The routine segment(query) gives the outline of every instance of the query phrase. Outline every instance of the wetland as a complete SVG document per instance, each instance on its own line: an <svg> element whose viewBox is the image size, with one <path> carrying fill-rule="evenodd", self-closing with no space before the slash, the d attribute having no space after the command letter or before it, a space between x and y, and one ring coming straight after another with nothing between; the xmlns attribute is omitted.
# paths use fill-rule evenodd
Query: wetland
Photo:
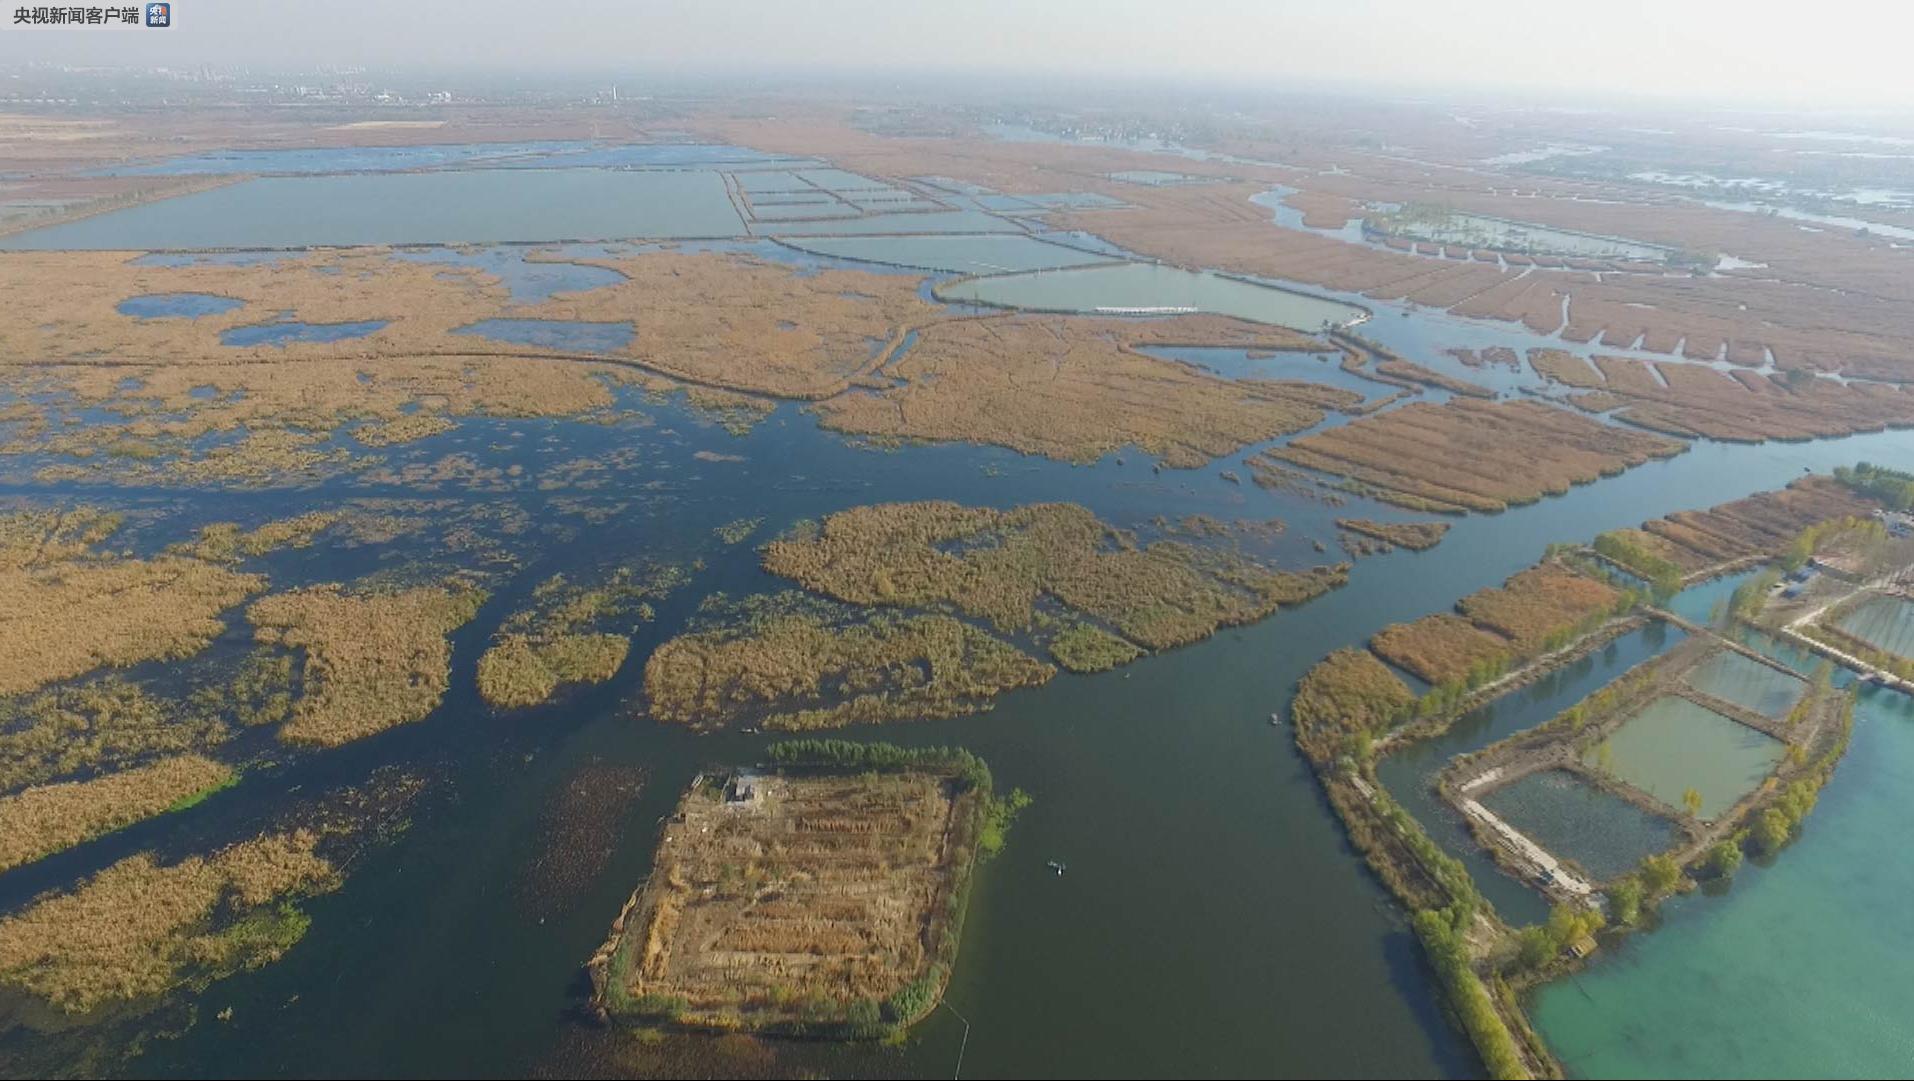
<svg viewBox="0 0 1914 1081"><path fill-rule="evenodd" d="M1858 693L1855 762L1827 751L1838 725L1789 719L1853 689L1719 648L1592 746L1480 795L1491 813L1603 884L1752 810L1787 818L1724 896L1667 895L1651 931L1603 937L1592 963L1504 969L1524 931L1598 933L1550 913L1560 891L1508 872L1442 786L1450 761L1500 751L1711 634L1784 655L1787 647L1713 618L1730 585L1686 582L1784 557L1805 529L1876 506L1820 472L1859 461L1914 462L1914 434L1879 425L1809 426L1785 446L1556 402L1566 367L1524 362L1536 336L1340 289L1153 262L1050 226L1120 222L1146 199L1218 187L1192 169L1082 168L1006 184L1016 169L832 154L830 130L816 147L548 142L183 156L166 167L256 178L12 235L0 260L11 289L45 289L45 311L0 314L0 698L0 1071L194 1075L399 1073L944 1075L1169 1074L1469 1075L1498 1060L1468 1002L1535 1023L1517 1058L1593 1076L1758 1059L1724 1047L1739 1005L1765 1018L1764 1046L1829 1023L1857 1072L1892 1060L1837 1008L1845 975L1886 996L1906 981L1861 943L1897 930L1896 873L1865 876L1864 846L1888 834L1906 700L1883 686ZM1813 928L1826 963L1737 947L1794 911L1840 904L1816 873L1857 878L1864 926ZM1819 1019L1681 988L1665 958L1759 982L1791 971L1831 998ZM1879 595L1842 614L1844 632L1905 657L1905 599ZM1416 916L1467 879L1480 903L1445 931ZM1389 836L1430 842L1404 859Z"/></svg>

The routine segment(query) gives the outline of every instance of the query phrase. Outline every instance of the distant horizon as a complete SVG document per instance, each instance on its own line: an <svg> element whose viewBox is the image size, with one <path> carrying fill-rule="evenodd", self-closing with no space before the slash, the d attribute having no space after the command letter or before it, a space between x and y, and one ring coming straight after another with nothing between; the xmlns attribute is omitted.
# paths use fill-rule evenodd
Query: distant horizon
<svg viewBox="0 0 1914 1081"><path fill-rule="evenodd" d="M1197 93L1332 93L1376 97L1521 99L1553 105L1809 112L1896 111L1914 108L1914 70L1898 52L1914 34L1914 10L1847 0L1827 0L1808 23L1774 0L1696 0L1676 6L1626 0L1595 13L1546 12L1507 0L1444 4L1389 0L1343 2L1212 0L1169 8L1136 0L1060 0L1037 9L980 0L953 16L923 5L821 0L799 5L748 2L720 7L675 0L573 0L530 7L490 0L412 0L402 5L336 0L319 17L285 0L180 0L171 28L18 26L0 19L0 65L189 70L205 65L267 73L360 67L403 77L586 79L871 84L987 80L996 94L1005 80L1061 90L1091 86L1183 87Z"/></svg>

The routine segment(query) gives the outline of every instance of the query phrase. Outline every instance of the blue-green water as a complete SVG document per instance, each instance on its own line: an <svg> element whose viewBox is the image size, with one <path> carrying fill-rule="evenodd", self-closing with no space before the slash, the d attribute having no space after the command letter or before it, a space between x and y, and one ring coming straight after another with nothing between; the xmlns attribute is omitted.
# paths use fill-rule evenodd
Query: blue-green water
<svg viewBox="0 0 1914 1081"><path fill-rule="evenodd" d="M1685 681L1697 690L1776 719L1785 718L1806 692L1806 682L1731 650L1722 650L1686 673Z"/></svg>
<svg viewBox="0 0 1914 1081"><path fill-rule="evenodd" d="M1877 596L1870 598L1841 618L1839 625L1842 630L1890 654L1904 658L1914 658L1914 604L1900 597Z"/></svg>
<svg viewBox="0 0 1914 1081"><path fill-rule="evenodd" d="M989 236L886 236L843 238L810 238L790 240L791 246L813 253L844 259L867 261L934 271L967 274L991 274L1092 264L1109 261L1105 255L1082 251L1019 234Z"/></svg>
<svg viewBox="0 0 1914 1081"><path fill-rule="evenodd" d="M1093 313L1115 309L1188 309L1309 331L1362 318L1364 309L1309 294L1268 287L1215 274L1194 272L1158 264L1129 263L968 279L939 286L938 295L947 300L1044 311Z"/></svg>
<svg viewBox="0 0 1914 1081"><path fill-rule="evenodd" d="M1904 858L1909 793L1914 791L1914 702L1891 691L1863 691L1852 745L1798 838L1766 866L1746 864L1723 896L1689 895L1666 903L1658 929L1634 936L1579 974L1546 987L1533 999L1532 1018L1573 1077L1893 1077L1906 1075L1914 1058L1914 967L1906 963L1914 938L1914 862Z"/></svg>

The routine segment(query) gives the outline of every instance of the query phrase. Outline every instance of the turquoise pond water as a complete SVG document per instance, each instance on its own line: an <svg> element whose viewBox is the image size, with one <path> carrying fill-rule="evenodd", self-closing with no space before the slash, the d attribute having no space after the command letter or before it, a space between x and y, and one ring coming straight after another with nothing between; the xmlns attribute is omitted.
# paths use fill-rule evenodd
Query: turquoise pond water
<svg viewBox="0 0 1914 1081"><path fill-rule="evenodd" d="M1886 652L1902 658L1914 658L1914 604L1897 597L1877 596L1869 599L1840 619L1838 625L1842 630Z"/></svg>
<svg viewBox="0 0 1914 1081"><path fill-rule="evenodd" d="M1805 694L1807 686L1803 680L1770 667L1732 650L1722 650L1685 674L1685 682L1697 690L1773 718L1785 718Z"/></svg>
<svg viewBox="0 0 1914 1081"><path fill-rule="evenodd" d="M1106 255L1082 251L1019 234L1004 234L991 236L886 236L843 238L811 238L790 240L790 245L801 250L832 257L889 264L939 272L967 274L990 274L1093 264L1109 261Z"/></svg>
<svg viewBox="0 0 1914 1081"><path fill-rule="evenodd" d="M969 279L940 286L936 293L945 300L1045 311L1094 313L1102 309L1185 308L1312 332L1329 323L1348 323L1366 315L1362 308L1309 294L1279 289L1211 273L1200 273L1157 264L1131 263Z"/></svg>
<svg viewBox="0 0 1914 1081"><path fill-rule="evenodd" d="M1634 936L1580 974L1541 989L1532 1002L1533 1020L1572 1076L1599 1078L1664 1077L1905 1077L1914 1056L1914 967L1906 962L1914 943L1914 865L1904 854L1914 779L1914 702L1891 691L1863 690L1853 742L1800 836L1768 865L1746 864L1722 897L1694 893L1665 903L1658 929Z"/></svg>
<svg viewBox="0 0 1914 1081"><path fill-rule="evenodd" d="M1575 774L1564 770L1549 770L1528 775L1481 798L1482 805L1556 856L1572 859L1601 882L1629 872L1646 856L1668 849L1680 838L1673 823L1593 786Z"/></svg>
<svg viewBox="0 0 1914 1081"><path fill-rule="evenodd" d="M1755 788L1781 758L1785 748L1780 741L1680 697L1668 695L1655 699L1605 741L1610 753L1608 767L1616 777L1647 792L1673 808L1682 808L1684 792L1693 787L1702 796L1700 816L1712 819ZM1600 762L1599 749L1590 747L1583 759L1592 765Z"/></svg>
<svg viewBox="0 0 1914 1081"><path fill-rule="evenodd" d="M1004 219L977 210L950 210L912 213L878 213L855 219L767 223L756 230L761 234L781 237L817 235L897 235L923 233L1001 233L1005 227Z"/></svg>

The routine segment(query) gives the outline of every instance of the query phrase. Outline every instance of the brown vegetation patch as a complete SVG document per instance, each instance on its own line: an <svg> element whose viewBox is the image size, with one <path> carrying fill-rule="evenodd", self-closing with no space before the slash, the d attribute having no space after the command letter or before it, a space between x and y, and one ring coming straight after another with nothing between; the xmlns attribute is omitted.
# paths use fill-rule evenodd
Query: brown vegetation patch
<svg viewBox="0 0 1914 1081"><path fill-rule="evenodd" d="M181 755L145 766L88 780L36 786L0 799L0 871L33 861L164 812L178 804L230 782L236 775L224 764L196 755Z"/></svg>
<svg viewBox="0 0 1914 1081"><path fill-rule="evenodd" d="M918 296L919 279L910 276L841 269L816 269L802 274L790 266L742 254L663 251L593 262L625 274L626 281L588 292L561 295L532 310L535 318L630 321L637 331L626 353L655 371L696 383L792 398L816 399L846 390L853 379L874 369L911 326L943 316L942 310ZM891 343L882 353L873 356L872 339Z"/></svg>
<svg viewBox="0 0 1914 1081"><path fill-rule="evenodd" d="M69 1013L84 1013L109 1002L150 998L196 978L208 979L273 961L305 931L304 916L274 906L281 898L333 888L339 882L332 864L314 852L320 835L302 830L242 842L205 857L195 856L164 865L147 852L116 862L68 893L44 895L19 913L0 919L0 984L10 985Z"/></svg>
<svg viewBox="0 0 1914 1081"><path fill-rule="evenodd" d="M1319 762L1341 752L1349 738L1368 739L1384 733L1414 705L1414 696L1408 687L1368 650L1347 647L1329 655L1303 676L1291 705L1290 715L1300 745Z"/></svg>
<svg viewBox="0 0 1914 1081"><path fill-rule="evenodd" d="M1228 380L1192 366L1137 351L1144 344L1252 344L1271 335L1270 329L1209 316L1150 321L1019 316L944 322L924 329L913 347L885 371L907 382L887 389L842 395L815 406L828 429L887 437L982 442L1072 462L1087 462L1134 445L1176 467L1196 467L1239 448L1320 423L1326 410L1353 407L1361 396L1325 385L1294 381Z"/></svg>
<svg viewBox="0 0 1914 1081"><path fill-rule="evenodd" d="M718 629L680 635L659 647L646 662L645 687L652 714L660 720L705 728L748 720L768 728L799 730L957 716L986 710L1001 691L1046 682L1056 670L980 629L948 616L850 612L789 597L762 599Z"/></svg>
<svg viewBox="0 0 1914 1081"><path fill-rule="evenodd" d="M425 717L437 706L448 684L451 650L446 635L471 619L486 596L481 590L460 583L350 593L334 584L267 596L247 609L259 642L303 650L303 692L279 735L288 742L335 746Z"/></svg>
<svg viewBox="0 0 1914 1081"><path fill-rule="evenodd" d="M1686 448L1679 441L1604 425L1568 411L1528 401L1485 403L1457 399L1443 404L1417 403L1302 438L1268 453L1297 465L1345 476L1374 491L1375 496L1413 509L1498 511L1613 474L1651 459L1671 456Z"/></svg>
<svg viewBox="0 0 1914 1081"><path fill-rule="evenodd" d="M597 630L601 625L620 616L649 621L653 612L651 604L683 583L685 573L678 567L657 566L641 569L619 568L597 581L576 584L560 574L546 580L533 591L532 605L507 617L478 663L477 678L481 695L492 704L508 708L535 705L550 699L560 685L602 682L612 677L623 664L630 646L625 634Z"/></svg>
<svg viewBox="0 0 1914 1081"><path fill-rule="evenodd" d="M1389 358L1376 361L1372 374L1384 381L1400 385L1406 384L1428 386L1459 396L1490 399L1495 397L1496 391L1475 383L1452 377L1420 364L1399 358Z"/></svg>
<svg viewBox="0 0 1914 1081"><path fill-rule="evenodd" d="M1764 492L1701 511L1678 512L1644 524L1640 529L1614 532L1690 573L1727 563L1770 558L1783 552L1806 528L1821 522L1855 516L1867 516L1877 509L1874 503L1826 476L1801 477L1780 491Z"/></svg>
<svg viewBox="0 0 1914 1081"><path fill-rule="evenodd" d="M0 431L0 453L52 455L43 479L146 483L281 484L312 480L376 461L324 443L347 426L362 445L383 449L445 432L459 415L581 417L610 409L612 380L662 391L689 389L694 407L744 431L772 407L760 395L815 399L844 391L888 359L913 324L942 315L905 276L833 269L809 273L737 253L657 251L608 262L627 276L614 286L515 306L502 282L480 270L419 264L374 248L295 255L257 266L138 267L128 253L17 253L0 255L0 279L46 302L0 312L0 379L10 390L50 396ZM595 354L500 342L452 331L494 316L562 320L608 317L634 324L638 334L623 352ZM224 346L219 332L284 310L315 323L385 320L388 325L361 339L252 347ZM132 319L114 309L128 295L182 291L215 293L248 301L234 312L193 319Z"/></svg>
<svg viewBox="0 0 1914 1081"><path fill-rule="evenodd" d="M839 776L741 775L733 784L750 788L749 799L730 800L715 780L692 788L663 832L653 872L625 921L605 998L613 1006L669 1016L681 1023L721 1029L767 1029L854 1018L860 1003L869 1029L884 1019L879 1009L915 983L933 979L939 928L951 920L956 892L975 851L967 830L979 793L959 790L951 778L917 771Z"/></svg>
<svg viewBox="0 0 1914 1081"><path fill-rule="evenodd" d="M1422 617L1409 623L1391 624L1371 638L1371 646L1380 656L1432 684L1441 684L1464 679L1476 665L1506 657L1511 642L1499 635L1482 630L1468 620L1450 613L1439 613Z"/></svg>
<svg viewBox="0 0 1914 1081"><path fill-rule="evenodd" d="M1724 371L1698 364L1671 361L1658 363L1608 355L1595 356L1593 370L1577 356L1552 353L1534 358L1537 370L1556 381L1589 391L1569 399L1590 412L1620 408L1619 417L1639 426L1673 435L1743 442L1819 438L1914 425L1914 393L1903 387L1872 383L1841 383L1800 371L1767 375L1745 370Z"/></svg>
<svg viewBox="0 0 1914 1081"><path fill-rule="evenodd" d="M1573 626L1595 614L1612 610L1621 598L1619 592L1609 584L1554 563L1545 563L1519 572L1501 586L1480 590L1460 600L1458 610L1479 626L1511 641L1515 650L1524 655L1542 650L1546 639L1564 628Z"/></svg>
<svg viewBox="0 0 1914 1081"><path fill-rule="evenodd" d="M31 690L105 666L124 666L148 660L184 658L202 649L225 628L217 614L266 587L264 578L174 554L142 559L91 554L91 547L110 534L118 522L110 516L84 509L75 512L0 514L0 661L0 696Z"/></svg>
<svg viewBox="0 0 1914 1081"><path fill-rule="evenodd" d="M232 722L244 727L280 722L290 711L290 658L252 655L232 666L213 666L200 686L179 699L156 695L115 675L81 685L52 688L33 694L0 699L0 792L103 773L125 771L169 757L205 754L232 736Z"/></svg>
<svg viewBox="0 0 1914 1081"><path fill-rule="evenodd" d="M1338 518L1334 523L1340 529L1370 537L1387 545L1420 551L1435 547L1452 527L1446 522L1383 522L1366 519Z"/></svg>
<svg viewBox="0 0 1914 1081"><path fill-rule="evenodd" d="M1591 629L1622 607L1629 599L1610 585L1551 560L1518 572L1502 585L1475 591L1457 603L1458 614L1442 613L1386 628L1372 639L1371 646L1381 656L1437 686L1476 685L1502 672L1509 664L1559 647L1572 635Z"/></svg>
<svg viewBox="0 0 1914 1081"><path fill-rule="evenodd" d="M1275 569L1235 551L1170 540L1144 545L1075 504L1039 504L1003 511L938 501L858 507L829 516L814 532L783 538L764 547L764 566L809 588L851 603L949 607L1008 632L1027 630L1035 623L1039 602L1047 597L1104 624L1131 641L1153 650L1203 639L1219 627L1258 621L1282 605L1302 602L1342 583L1347 567L1320 567L1305 574Z"/></svg>

